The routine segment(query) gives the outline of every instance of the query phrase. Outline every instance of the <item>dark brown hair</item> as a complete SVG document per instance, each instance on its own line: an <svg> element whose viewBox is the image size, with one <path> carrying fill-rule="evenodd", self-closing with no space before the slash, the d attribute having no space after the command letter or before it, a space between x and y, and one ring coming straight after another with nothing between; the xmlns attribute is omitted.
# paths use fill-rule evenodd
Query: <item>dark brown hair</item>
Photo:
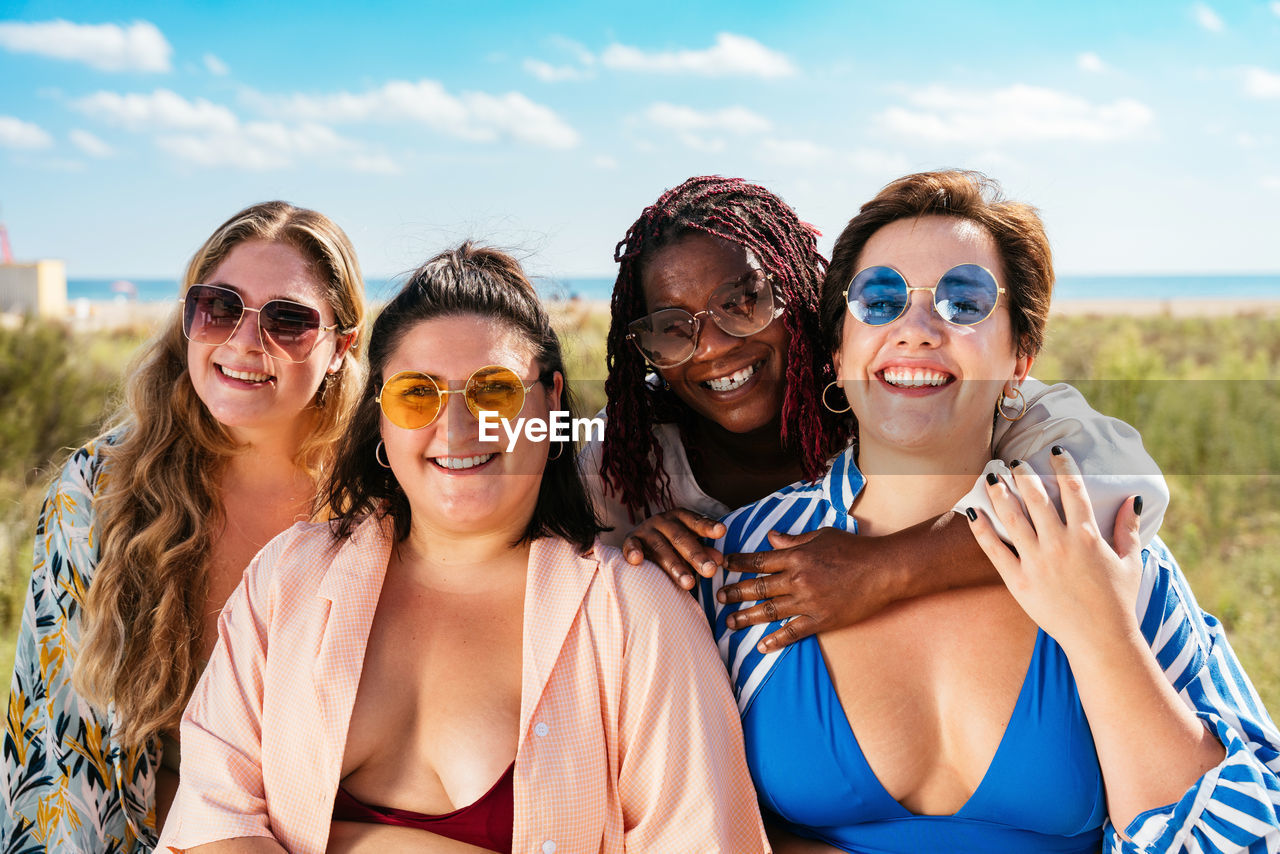
<svg viewBox="0 0 1280 854"><path fill-rule="evenodd" d="M688 179L645 209L616 248L615 257L620 266L613 292L607 350L607 418L601 473L608 487L630 511L633 521L649 514L651 507L670 503L661 450L652 429L655 423L676 422L685 436L693 414L674 393L646 382L647 367L642 357L626 339L628 323L648 313L641 283L645 264L659 250L695 233L727 240L749 249L773 277L778 293L787 305L781 319L790 337L787 359L786 387L781 416L781 438L784 446L796 447L807 478L820 478L830 455L844 444L850 422L822 407L817 393L834 377L828 354L819 349L818 303L819 285L827 263L816 248L817 230L799 219L785 202L764 188L733 177L703 176Z"/></svg>
<svg viewBox="0 0 1280 854"><path fill-rule="evenodd" d="M380 311L369 338L369 371L365 389L339 448L333 474L323 493L333 513L332 525L336 538L347 537L368 513L389 514L394 520L397 541L408 535L412 518L408 499L390 470L377 464L375 454L380 438L380 409L376 399L382 385L385 365L406 332L423 321L439 317L473 315L494 319L515 331L534 348L540 383L551 388L557 371L563 378L561 406L572 410L572 397L558 339L532 286L515 259L495 249L478 247L467 241L458 248L438 254L412 273L398 294ZM561 536L585 551L601 529L583 484L571 446L548 458L533 515L518 543L548 536Z"/></svg>
<svg viewBox="0 0 1280 854"><path fill-rule="evenodd" d="M1054 278L1051 252L1044 226L1034 206L1005 199L998 182L979 172L952 170L907 175L888 184L852 218L836 242L822 291L821 310L823 341L828 354L839 349L847 310L843 292L859 269L859 256L872 235L891 222L927 216L947 216L968 220L984 228L993 238L1002 262L1002 280L1019 357L1037 354L1043 344Z"/></svg>

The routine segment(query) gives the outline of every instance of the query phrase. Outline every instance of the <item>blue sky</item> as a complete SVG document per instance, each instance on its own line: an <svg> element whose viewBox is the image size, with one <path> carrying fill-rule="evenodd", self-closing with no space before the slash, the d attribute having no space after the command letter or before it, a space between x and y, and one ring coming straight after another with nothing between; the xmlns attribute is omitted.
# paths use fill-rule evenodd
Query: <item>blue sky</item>
<svg viewBox="0 0 1280 854"><path fill-rule="evenodd" d="M4 3L0 11L0 210L19 258L63 257L70 277L175 277L207 232L235 210L260 199L283 198L331 214L352 236L369 276L401 273L450 243L469 236L517 249L535 275L612 275L612 249L643 206L688 175L712 172L747 177L776 191L823 231L825 249L859 205L889 180L912 170L951 166L982 169L1043 211L1062 273L1280 272L1280 2L870 3L830 2L461 3L258 3Z"/></svg>

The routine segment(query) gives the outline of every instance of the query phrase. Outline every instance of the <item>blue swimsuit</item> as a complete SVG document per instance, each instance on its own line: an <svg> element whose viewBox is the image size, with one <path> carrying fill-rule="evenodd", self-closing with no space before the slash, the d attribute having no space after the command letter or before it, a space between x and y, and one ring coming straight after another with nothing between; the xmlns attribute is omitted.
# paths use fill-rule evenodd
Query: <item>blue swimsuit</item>
<svg viewBox="0 0 1280 854"><path fill-rule="evenodd" d="M991 764L976 792L953 816L916 816L894 800L875 777L861 750L830 679L820 645L813 636L800 641L773 667L743 719L748 762L763 806L781 818L796 833L821 840L849 852L880 854L932 851L1016 854L1035 852L1099 852L1106 809L1101 774L1090 732L1065 655L1054 640L1040 631L1015 709Z"/></svg>
<svg viewBox="0 0 1280 854"><path fill-rule="evenodd" d="M1065 654L1054 640L1040 631L1015 708L994 757L974 795L952 816L915 816L890 796L868 765L835 690L818 640L811 636L777 653L762 655L754 648L759 639L783 625L778 621L734 633L727 629L728 614L752 603L716 604L715 589L753 575L720 571L714 579L702 579L696 589L729 672L742 717L748 763L762 804L795 832L856 854L916 854L933 851L960 854L1098 853L1102 845L1106 807L1102 778L1091 734ZM857 524L847 512L865 484L849 450L835 459L823 481L793 485L726 517L727 534L715 544L724 554L769 550L766 533L773 529L795 534L827 527L853 531Z"/></svg>

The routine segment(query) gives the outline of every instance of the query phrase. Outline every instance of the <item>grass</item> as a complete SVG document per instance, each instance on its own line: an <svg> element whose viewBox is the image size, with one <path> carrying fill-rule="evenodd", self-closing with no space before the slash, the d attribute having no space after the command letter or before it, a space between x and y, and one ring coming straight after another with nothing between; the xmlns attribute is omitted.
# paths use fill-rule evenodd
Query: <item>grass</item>
<svg viewBox="0 0 1280 854"><path fill-rule="evenodd" d="M1146 447L1167 473L1173 498L1161 535L1178 558L1204 608L1221 619L1240 658L1270 710L1280 709L1280 539L1280 442L1273 433L1280 420L1280 318L1257 316L1191 319L1110 317L1054 318L1049 341L1033 372L1038 378L1076 383L1097 409L1128 421L1142 433ZM144 329L80 337L57 327L29 324L18 330L0 331L0 668L8 671L31 559L31 539L40 500L55 463L96 432L117 391L128 356L142 340ZM604 350L607 316L580 304L558 308L555 320L564 341L566 363L578 397L577 414L593 414L603 406Z"/></svg>

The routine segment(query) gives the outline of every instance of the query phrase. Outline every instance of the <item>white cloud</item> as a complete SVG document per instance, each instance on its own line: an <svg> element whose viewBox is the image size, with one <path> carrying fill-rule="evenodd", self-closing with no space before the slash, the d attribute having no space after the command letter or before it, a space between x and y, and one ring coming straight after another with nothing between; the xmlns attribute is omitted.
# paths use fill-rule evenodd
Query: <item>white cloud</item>
<svg viewBox="0 0 1280 854"><path fill-rule="evenodd" d="M238 119L230 109L199 98L188 100L170 90L159 89L150 94L120 93L101 91L75 101L72 106L86 115L134 131L163 130L197 130L213 132L231 132L238 126Z"/></svg>
<svg viewBox="0 0 1280 854"><path fill-rule="evenodd" d="M244 122L226 106L199 99L189 100L163 88L150 94L99 92L72 103L75 108L89 116L135 132L155 134L155 145L178 159L201 166L264 170L285 168L301 160L328 162L356 171L388 174L399 170L385 154L369 151L363 143L341 136L324 124L306 119L290 124L280 120Z"/></svg>
<svg viewBox="0 0 1280 854"><path fill-rule="evenodd" d="M1261 183L1264 189L1280 192L1280 176L1268 176L1263 178Z"/></svg>
<svg viewBox="0 0 1280 854"><path fill-rule="evenodd" d="M0 47L14 52L35 54L51 58L84 63L102 71L166 72L170 70L171 46L156 26L146 21L137 21L126 27L113 24L90 25L61 20L42 22L0 22Z"/></svg>
<svg viewBox="0 0 1280 854"><path fill-rule="evenodd" d="M1270 9L1276 16L1280 17L1280 0L1273 0L1270 4Z"/></svg>
<svg viewBox="0 0 1280 854"><path fill-rule="evenodd" d="M1151 125L1154 119L1153 111L1141 102L1126 98L1103 104L1094 104L1078 96L1045 88L1018 84L1001 89L986 91L965 91L941 85L932 85L906 94L909 107L894 106L875 117L879 125L894 135L928 142L988 144L1050 140L1072 140L1098 142L1132 137Z"/></svg>
<svg viewBox="0 0 1280 854"><path fill-rule="evenodd" d="M544 61L530 58L524 60L523 65L524 69L535 77L544 82L557 82L587 79L594 76L592 70L571 66L556 66Z"/></svg>
<svg viewBox="0 0 1280 854"><path fill-rule="evenodd" d="M578 133L550 109L517 92L496 95L480 92L465 92L456 96L450 93L437 81L424 79L417 81L390 81L379 88L362 93L337 92L333 94L273 96L252 93L247 98L256 108L276 116L328 122L415 121L452 136L473 141L488 142L505 137L549 148L564 149L574 147L579 141Z"/></svg>
<svg viewBox="0 0 1280 854"><path fill-rule="evenodd" d="M551 44L573 56L579 63L589 66L594 64L596 58L587 48L578 42L563 36L555 35L548 40Z"/></svg>
<svg viewBox="0 0 1280 854"><path fill-rule="evenodd" d="M81 129L74 129L69 134L70 141L83 152L93 157L102 158L109 157L114 154L114 149L108 144L95 135Z"/></svg>
<svg viewBox="0 0 1280 854"><path fill-rule="evenodd" d="M861 172L879 175L897 175L908 171L909 162L903 155L866 148L860 148L849 151L839 151L823 145L802 139L766 139L761 142L757 152L762 159L784 166L828 169L834 166L849 167Z"/></svg>
<svg viewBox="0 0 1280 854"><path fill-rule="evenodd" d="M596 168L604 170L613 170L618 168L618 161L614 157L607 155L597 155L592 158L591 164Z"/></svg>
<svg viewBox="0 0 1280 854"><path fill-rule="evenodd" d="M207 70L212 74L216 76L225 76L230 73L228 66L218 57L211 53L206 53L203 58L203 62Z"/></svg>
<svg viewBox="0 0 1280 854"><path fill-rule="evenodd" d="M651 105L640 118L641 122L650 126L675 132L676 136L686 147L697 151L717 153L726 149L725 135L752 135L769 131L773 126L767 119L742 107L731 107L702 112L689 107L660 102Z"/></svg>
<svg viewBox="0 0 1280 854"><path fill-rule="evenodd" d="M701 112L689 107L659 102L650 106L644 113L645 120L656 126L678 131L719 131L736 134L762 133L771 129L772 125L769 120L742 107L730 107L712 111Z"/></svg>
<svg viewBox="0 0 1280 854"><path fill-rule="evenodd" d="M1280 98L1280 74L1275 73L1259 67L1252 67L1244 69L1244 86L1246 93L1255 98Z"/></svg>
<svg viewBox="0 0 1280 854"><path fill-rule="evenodd" d="M13 117L0 115L0 147L23 149L40 149L50 147L53 143L52 137L38 125Z"/></svg>
<svg viewBox="0 0 1280 854"><path fill-rule="evenodd" d="M1081 70L1092 73L1100 73L1107 70L1107 65L1096 53L1090 52L1085 52L1078 55L1077 60L1077 67Z"/></svg>
<svg viewBox="0 0 1280 854"><path fill-rule="evenodd" d="M1217 33L1224 31L1225 23L1213 8L1202 2L1193 4L1192 13L1197 24L1206 31Z"/></svg>
<svg viewBox="0 0 1280 854"><path fill-rule="evenodd" d="M753 76L772 78L792 76L797 70L786 55L770 49L748 37L727 33L719 33L712 47L701 50L683 50L647 53L638 48L615 43L607 47L601 56L601 62L607 67L618 70L712 76Z"/></svg>

